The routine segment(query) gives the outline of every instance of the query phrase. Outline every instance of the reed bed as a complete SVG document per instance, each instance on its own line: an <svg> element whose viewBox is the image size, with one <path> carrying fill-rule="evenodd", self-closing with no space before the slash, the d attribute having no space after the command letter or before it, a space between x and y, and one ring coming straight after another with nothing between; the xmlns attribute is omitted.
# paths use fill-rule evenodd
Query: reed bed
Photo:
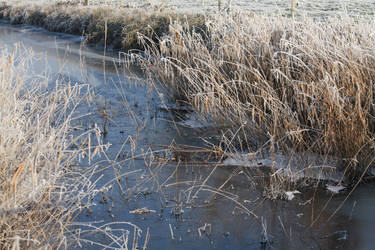
<svg viewBox="0 0 375 250"><path fill-rule="evenodd" d="M375 35L373 31L375 27L374 19L356 18L346 16L315 19L304 16L296 20L281 16L235 14L231 15L211 15L206 20L207 31L192 29L188 22L177 22L170 25L168 34L156 44L145 36L140 37L146 48L146 57L139 57L142 67L157 84L162 84L175 100L189 103L200 113L219 124L232 130L237 149L253 152L266 145L268 152L308 152L339 157L342 161L341 166L346 169L349 176L356 176L369 168L373 160L375 119L374 119Z"/></svg>
<svg viewBox="0 0 375 250"><path fill-rule="evenodd" d="M27 24L42 27L49 31L66 33L85 36L85 42L105 47L111 49L126 51L133 49L144 50L138 40L138 33L145 35L156 41L161 37L168 32L169 24L175 20L182 19L188 19L197 26L203 25L203 15L190 14L186 15L173 13L169 11L162 11L161 7L137 8L130 7L124 8L120 8L114 5L110 6L77 6L71 3L42 4L33 2L27 3L10 3L0 2L0 18L4 18L9 19L11 24Z"/></svg>
<svg viewBox="0 0 375 250"><path fill-rule="evenodd" d="M76 167L77 158L86 154L88 149L81 147L70 147L76 144L88 134L95 132L91 130L81 135L72 136L73 128L71 124L73 111L82 97L82 86L72 86L58 82L56 87L52 88L47 87L49 78L40 74L33 75L30 66L30 52L18 48L11 52L2 51L0 58L0 202L0 249L48 248L66 248L76 237L69 230L70 225L76 215L85 208L91 206L91 198L95 193L91 177L93 170L88 167L85 171Z"/></svg>

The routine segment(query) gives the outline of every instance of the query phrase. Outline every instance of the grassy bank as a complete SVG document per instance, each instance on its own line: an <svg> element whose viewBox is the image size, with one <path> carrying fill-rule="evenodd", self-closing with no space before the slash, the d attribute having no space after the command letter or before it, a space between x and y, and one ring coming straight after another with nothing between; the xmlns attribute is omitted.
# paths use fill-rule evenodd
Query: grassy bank
<svg viewBox="0 0 375 250"><path fill-rule="evenodd" d="M30 57L28 52L15 48L13 53L0 52L0 166L0 249L53 248L65 247L75 238L66 236L70 234L69 227L76 214L84 208L90 206L90 200L88 196L92 195L90 184L90 170L80 171L73 166L79 155L83 153L83 149L77 148L72 150L69 146L81 137L71 137L72 132L70 111L77 105L82 87L58 86L52 90L46 91L48 78L40 76L30 76L29 67Z"/></svg>
<svg viewBox="0 0 375 250"><path fill-rule="evenodd" d="M66 33L86 36L86 42L89 43L125 51L132 49L143 49L143 47L138 41L138 33L151 37L153 41L156 41L168 32L169 24L179 19L188 20L191 26L204 26L204 18L200 15L186 15L163 12L162 9L153 9L149 10L136 8L111 6L78 6L67 4L55 4L51 5L31 4L32 5L18 4L9 5L3 2L0 6L0 18L5 18L9 19L11 24L26 24L39 26L45 28L49 31Z"/></svg>
<svg viewBox="0 0 375 250"><path fill-rule="evenodd" d="M143 67L156 80L164 85L174 98L189 103L197 110L218 123L231 128L233 138L231 142L239 150L255 152L265 147L269 152L311 152L323 155L333 155L342 159L342 167L347 170L348 176L358 176L368 169L374 158L374 148L375 108L374 96L375 62L374 37L375 21L345 17L320 20L304 17L297 21L279 16L246 15L213 15L206 21L209 36L203 36L188 29L185 24L178 23L171 25L168 36L164 37L159 43L147 47L147 56L143 61Z"/></svg>

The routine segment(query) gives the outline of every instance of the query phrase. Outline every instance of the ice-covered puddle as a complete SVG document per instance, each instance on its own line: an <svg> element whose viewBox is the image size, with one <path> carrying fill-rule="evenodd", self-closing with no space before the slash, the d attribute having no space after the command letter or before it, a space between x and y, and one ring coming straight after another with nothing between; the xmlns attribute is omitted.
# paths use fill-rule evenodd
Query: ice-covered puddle
<svg viewBox="0 0 375 250"><path fill-rule="evenodd" d="M344 173L339 169L340 159L329 156L321 156L310 153L301 154L301 153L290 156L286 156L280 153L270 154L266 155L251 153L231 153L222 163L223 165L249 167L249 168L266 167L274 170L273 175L277 175L285 177L290 177L292 181L297 181L301 179L308 179L320 181L330 181L336 183L341 182L345 180Z"/></svg>

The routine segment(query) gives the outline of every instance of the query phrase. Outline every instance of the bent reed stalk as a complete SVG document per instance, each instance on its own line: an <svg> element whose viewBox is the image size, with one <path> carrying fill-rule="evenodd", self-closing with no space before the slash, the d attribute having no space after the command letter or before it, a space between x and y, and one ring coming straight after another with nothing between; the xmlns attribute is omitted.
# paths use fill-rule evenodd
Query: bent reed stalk
<svg viewBox="0 0 375 250"><path fill-rule="evenodd" d="M254 150L252 142L256 138L263 138L267 141L271 152L279 150L312 152L324 155L334 155L341 158L343 165L352 174L357 175L373 157L374 147L375 109L374 97L375 61L375 23L373 19L342 17L332 17L322 20L315 20L306 16L294 21L290 18L279 16L248 15L239 13L232 15L213 15L206 19L207 32L196 32L186 23L177 22L169 26L169 34L156 44L151 42L145 35L140 38L146 48L146 58L139 58L142 66L155 80L163 85L175 99L184 101L192 105L196 110L220 124L231 127L233 131L244 131L240 136L243 144L247 144L249 151Z"/></svg>
<svg viewBox="0 0 375 250"><path fill-rule="evenodd" d="M74 86L59 84L53 89L47 89L48 77L30 75L30 53L18 48L12 53L2 51L0 57L0 249L51 248L66 248L71 240L67 236L70 224L76 214L84 208L90 206L90 200L89 196L93 194L90 178L90 168L85 172L74 167L77 156L85 151L81 148L73 149L69 147L77 139L72 137L72 128L71 124L72 112L82 97L82 86Z"/></svg>

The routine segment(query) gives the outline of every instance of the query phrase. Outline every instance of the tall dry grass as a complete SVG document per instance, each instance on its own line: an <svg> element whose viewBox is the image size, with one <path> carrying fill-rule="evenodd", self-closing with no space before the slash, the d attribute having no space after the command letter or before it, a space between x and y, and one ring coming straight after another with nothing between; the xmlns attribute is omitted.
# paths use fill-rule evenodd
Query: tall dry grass
<svg viewBox="0 0 375 250"><path fill-rule="evenodd" d="M375 121L374 117L375 41L375 24L374 20L346 17L336 17L317 20L307 17L303 17L295 21L287 17L238 14L209 16L206 21L207 32L194 32L187 23L175 23L170 26L168 34L156 45L147 46L146 58L140 58L142 66L151 76L165 87L174 98L188 102L197 110L219 123L231 127L238 135L240 143L248 151L254 150L254 138L265 141L271 152L282 150L287 153L291 150L314 152L325 155L334 155L342 158L343 167L348 167L349 172L356 174L366 168L373 158ZM150 43L149 39L143 35L142 40L146 45Z"/></svg>
<svg viewBox="0 0 375 250"><path fill-rule="evenodd" d="M20 48L11 53L2 50L0 57L0 249L52 248L66 247L75 237L67 238L70 224L76 214L87 206L91 206L89 197L93 194L93 186L90 180L91 171L78 170L74 165L79 154L85 154L85 149L78 148L74 149L69 147L80 137L73 137L71 123L73 111L80 100L82 87L75 87L58 83L54 89L47 89L48 77L34 75L30 75L30 53Z"/></svg>
<svg viewBox="0 0 375 250"><path fill-rule="evenodd" d="M26 24L39 26L54 32L61 32L78 35L82 35L86 37L86 42L109 48L126 51L133 49L144 49L138 42L136 34L140 33L152 38L155 41L167 33L169 24L174 20L187 18L193 22L198 26L203 24L203 16L191 14L185 15L178 13L165 12L158 9L150 8L145 9L141 8L119 8L115 5L107 6L77 6L65 3L61 3L47 4L31 2L27 3L10 3L0 2L0 18L8 18L11 24Z"/></svg>

